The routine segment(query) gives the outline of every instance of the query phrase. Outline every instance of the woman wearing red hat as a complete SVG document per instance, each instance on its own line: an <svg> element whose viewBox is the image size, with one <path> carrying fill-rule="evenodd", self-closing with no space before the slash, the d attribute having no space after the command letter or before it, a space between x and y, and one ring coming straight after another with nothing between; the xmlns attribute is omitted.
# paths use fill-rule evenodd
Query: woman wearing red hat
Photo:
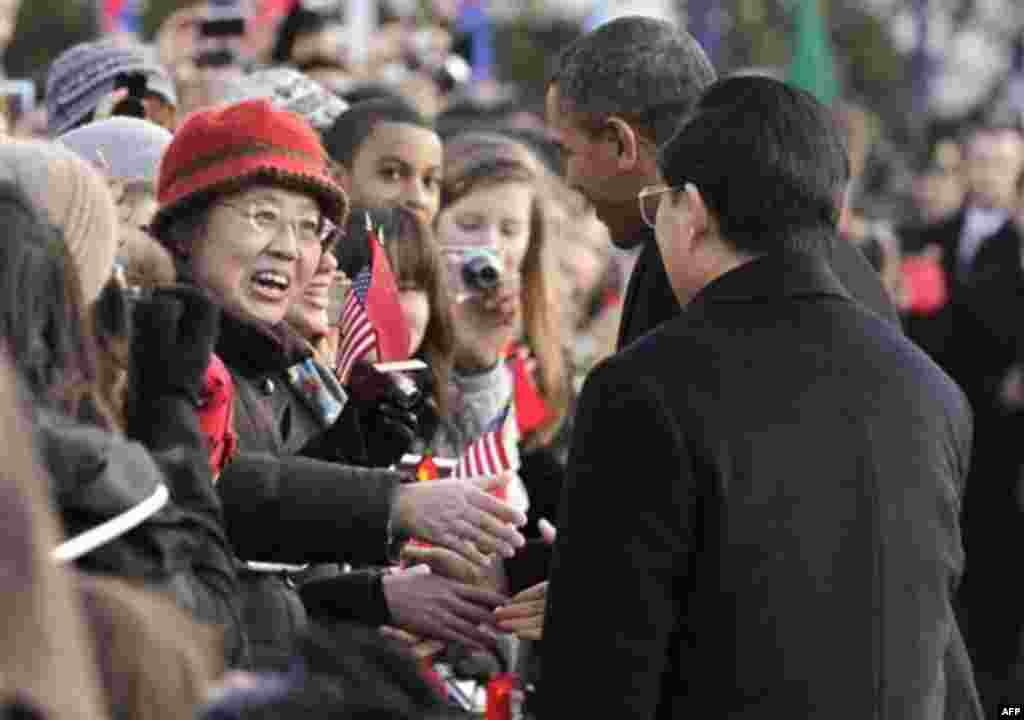
<svg viewBox="0 0 1024 720"><path fill-rule="evenodd" d="M444 546L484 565L488 553L511 555L524 540L515 529L526 517L484 492L495 480L473 484L451 481L405 484L399 472L359 467L305 457L302 452L329 429L335 430L351 413L329 416L316 412L289 381L287 370L310 359L310 348L283 322L290 304L301 295L347 214L348 198L332 178L319 138L301 119L261 99L194 113L179 129L162 162L158 190L159 210L153 222L153 234L175 255L181 277L208 291L224 309L217 352L229 369L237 388L236 419L239 450L218 480L227 531L238 556L249 563L243 574L245 621L253 647L289 652L297 632L306 622L305 610L292 578L282 571L266 572L266 563L306 564L311 562L385 564L393 535L410 534ZM502 601L494 593L455 585L437 576L412 574L362 576L361 596L355 595L349 579L333 608L327 600L337 577L302 587L303 598L315 593L318 607L384 624L404 624L411 630L477 644L490 640L477 626L492 621L488 610ZM434 599L441 616L424 617L409 600L412 586L427 599Z"/></svg>

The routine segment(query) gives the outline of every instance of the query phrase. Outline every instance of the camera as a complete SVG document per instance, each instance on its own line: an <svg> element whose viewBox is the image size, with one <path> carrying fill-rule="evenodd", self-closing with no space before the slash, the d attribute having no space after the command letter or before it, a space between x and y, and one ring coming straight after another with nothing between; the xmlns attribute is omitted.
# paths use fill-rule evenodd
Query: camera
<svg viewBox="0 0 1024 720"><path fill-rule="evenodd" d="M421 30L414 33L407 51L405 62L408 70L423 72L428 75L443 94L449 94L465 86L470 80L472 71L465 59L456 54L442 54L431 48L432 40L430 31Z"/></svg>
<svg viewBox="0 0 1024 720"><path fill-rule="evenodd" d="M445 262L446 274L451 290L451 296L455 302L461 302L494 290L502 282L503 274L499 254L493 246L487 245L442 245L439 250Z"/></svg>
<svg viewBox="0 0 1024 720"><path fill-rule="evenodd" d="M464 286L472 292L485 292L496 288L501 279L501 271L497 253L490 248L472 248L464 252L460 271Z"/></svg>
<svg viewBox="0 0 1024 720"><path fill-rule="evenodd" d="M360 362L353 365L347 388L354 399L367 404L378 405L382 403L389 403L403 410L412 411L419 407L423 399L423 394L416 382L410 375L400 372L383 372L369 364Z"/></svg>
<svg viewBox="0 0 1024 720"><path fill-rule="evenodd" d="M196 59L197 67L220 67L232 65L237 61L239 39L245 35L247 11L245 0L208 0L205 16L198 26L199 36L199 44L202 50Z"/></svg>
<svg viewBox="0 0 1024 720"><path fill-rule="evenodd" d="M239 37L244 35L246 26L246 11L242 0L208 0L206 15L199 27L201 37Z"/></svg>

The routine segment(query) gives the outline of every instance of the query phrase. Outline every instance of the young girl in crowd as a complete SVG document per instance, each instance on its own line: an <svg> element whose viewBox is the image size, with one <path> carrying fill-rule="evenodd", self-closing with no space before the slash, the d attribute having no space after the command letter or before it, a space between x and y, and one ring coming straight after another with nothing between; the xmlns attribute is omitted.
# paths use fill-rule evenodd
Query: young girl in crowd
<svg viewBox="0 0 1024 720"><path fill-rule="evenodd" d="M460 449L481 433L511 402L524 452L521 474L530 496L530 516L551 517L561 486L561 466L552 456L551 445L565 418L570 392L554 284L558 282L551 252L553 224L549 203L554 190L553 179L526 146L501 134L470 133L454 137L446 144L441 210L437 219L437 241L447 257L453 259L456 273L467 248L484 248L497 255L501 280L491 289L456 299L452 308L455 344L453 381L457 390L447 434Z"/></svg>

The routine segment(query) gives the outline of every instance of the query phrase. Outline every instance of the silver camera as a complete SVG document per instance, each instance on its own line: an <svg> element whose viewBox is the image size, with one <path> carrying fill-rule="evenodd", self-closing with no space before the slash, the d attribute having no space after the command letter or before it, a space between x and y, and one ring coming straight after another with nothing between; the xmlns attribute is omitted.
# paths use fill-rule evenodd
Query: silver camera
<svg viewBox="0 0 1024 720"><path fill-rule="evenodd" d="M494 290L502 281L502 268L499 254L495 248L488 246L449 246L442 248L442 253L446 260L448 278L452 288L455 301L461 302Z"/></svg>

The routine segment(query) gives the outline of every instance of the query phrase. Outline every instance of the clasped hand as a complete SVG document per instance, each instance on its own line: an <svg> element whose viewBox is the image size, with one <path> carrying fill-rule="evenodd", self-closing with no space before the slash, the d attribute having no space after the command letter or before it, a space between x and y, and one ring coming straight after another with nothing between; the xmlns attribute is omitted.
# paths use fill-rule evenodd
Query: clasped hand
<svg viewBox="0 0 1024 720"><path fill-rule="evenodd" d="M487 492L505 486L514 475L510 471L497 476L472 480L448 479L406 484L398 488L392 516L392 527L429 543L449 549L481 568L487 568L490 563L489 555L496 553L511 558L517 549L525 545L525 537L516 529L526 524L526 515Z"/></svg>
<svg viewBox="0 0 1024 720"><path fill-rule="evenodd" d="M495 647L494 609L508 601L506 597L489 590L458 582L431 573L425 564L398 570L383 576L383 588L394 627L387 629L386 633L404 640L424 654L429 650L438 651L442 645L430 640L462 643L477 648L491 648Z"/></svg>
<svg viewBox="0 0 1024 720"><path fill-rule="evenodd" d="M513 633L523 639L541 640L543 633L548 582L545 580L517 594L506 604L495 610L498 628L503 631ZM556 538L556 530L548 521L541 519L538 524L545 541L549 544L553 544Z"/></svg>

